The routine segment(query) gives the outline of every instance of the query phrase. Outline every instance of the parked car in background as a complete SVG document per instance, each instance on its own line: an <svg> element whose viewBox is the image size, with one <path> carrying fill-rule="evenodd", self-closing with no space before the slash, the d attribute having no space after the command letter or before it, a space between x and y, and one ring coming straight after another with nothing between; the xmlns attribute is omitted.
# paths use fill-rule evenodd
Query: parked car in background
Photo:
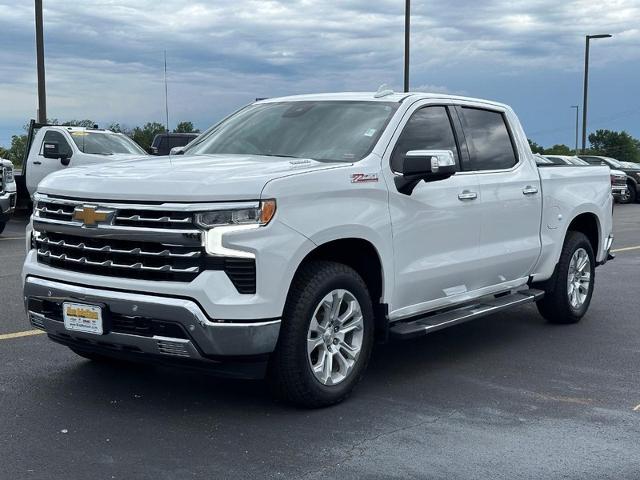
<svg viewBox="0 0 640 480"><path fill-rule="evenodd" d="M51 173L72 167L144 157L148 156L145 151L126 135L105 129L39 124L32 121L30 127L28 137L28 145L22 173L25 179L24 184L28 192L19 192L20 196L32 197L41 181Z"/></svg>
<svg viewBox="0 0 640 480"><path fill-rule="evenodd" d="M623 171L610 168L610 175L612 194L615 201L622 203L628 203L629 199L629 189L627 185L627 174ZM545 156L552 164L561 165L588 166L593 165L583 159L576 156L552 155L547 155ZM601 165L609 165L605 164L598 164Z"/></svg>
<svg viewBox="0 0 640 480"><path fill-rule="evenodd" d="M12 162L8 160L0 158L0 235L4 230L6 224L9 220L15 208L17 197L16 186L14 178L14 171Z"/></svg>
<svg viewBox="0 0 640 480"><path fill-rule="evenodd" d="M634 203L640 200L640 165L629 162L622 162L612 158L604 156L586 155L580 155L580 158L593 165L607 165L611 168L624 172L626 176L626 182L628 189L628 196L621 201L624 203Z"/></svg>
<svg viewBox="0 0 640 480"><path fill-rule="evenodd" d="M25 305L30 323L82 357L104 362L115 357L201 367L213 372L251 378L267 375L276 393L289 401L315 408L344 400L363 376L376 339L416 337L535 301L542 316L552 323L576 323L587 313L594 287L595 268L609 260L612 241L612 204L608 167L538 167L516 114L508 106L490 101L437 94L383 92L346 93L297 96L259 101L227 118L181 156L99 165L56 173L43 181L38 189L32 222L27 231L29 247L23 271Z"/></svg>
<svg viewBox="0 0 640 480"><path fill-rule="evenodd" d="M185 146L200 135L199 133L164 133L162 134L157 134L154 139L150 148L150 153L153 155L169 155L172 149Z"/></svg>

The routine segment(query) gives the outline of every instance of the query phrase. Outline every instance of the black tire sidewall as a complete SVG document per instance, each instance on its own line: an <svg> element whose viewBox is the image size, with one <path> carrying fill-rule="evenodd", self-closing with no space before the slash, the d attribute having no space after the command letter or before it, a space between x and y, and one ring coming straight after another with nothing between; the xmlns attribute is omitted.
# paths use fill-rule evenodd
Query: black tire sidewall
<svg viewBox="0 0 640 480"><path fill-rule="evenodd" d="M556 294L562 293L567 310L572 317L579 319L584 316L589 307L594 288L595 272L595 256L591 244L585 235L581 233L572 232L565 246L566 250L563 255L556 286L558 290ZM581 248L587 252L590 263L590 278L589 289L584 302L578 309L574 308L571 304L567 290L567 283L571 259L576 251Z"/></svg>
<svg viewBox="0 0 640 480"><path fill-rule="evenodd" d="M290 349L294 354L292 359L295 363L296 376L301 383L301 390L306 392L304 403L294 399L295 403L303 403L309 406L325 406L339 402L348 395L361 378L366 369L374 341L374 313L369 293L363 280L353 269L341 264L323 261L314 263L309 266L310 276L298 283L298 288L293 291L288 300L281 328L281 343L278 348ZM364 331L362 347L354 368L348 377L338 384L329 386L322 384L314 375L307 355L307 338L309 326L313 315L319 303L327 294L336 289L348 290L358 300L363 316ZM278 365L282 368L290 368L291 366Z"/></svg>

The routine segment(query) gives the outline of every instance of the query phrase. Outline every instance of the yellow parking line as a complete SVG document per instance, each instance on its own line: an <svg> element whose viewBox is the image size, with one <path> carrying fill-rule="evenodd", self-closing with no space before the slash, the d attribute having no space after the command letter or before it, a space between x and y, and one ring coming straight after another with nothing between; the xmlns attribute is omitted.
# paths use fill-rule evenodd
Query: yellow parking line
<svg viewBox="0 0 640 480"><path fill-rule="evenodd" d="M614 253L626 251L636 250L640 249L640 246L631 246L633 247L628 247L616 249L611 250L612 253Z"/></svg>
<svg viewBox="0 0 640 480"><path fill-rule="evenodd" d="M0 334L0 341L24 337L38 335L43 334L46 332L39 330L30 330L26 331L18 332L6 334Z"/></svg>
<svg viewBox="0 0 640 480"><path fill-rule="evenodd" d="M0 238L0 241L19 240L23 240L27 237L21 236L23 237L4 237Z"/></svg>

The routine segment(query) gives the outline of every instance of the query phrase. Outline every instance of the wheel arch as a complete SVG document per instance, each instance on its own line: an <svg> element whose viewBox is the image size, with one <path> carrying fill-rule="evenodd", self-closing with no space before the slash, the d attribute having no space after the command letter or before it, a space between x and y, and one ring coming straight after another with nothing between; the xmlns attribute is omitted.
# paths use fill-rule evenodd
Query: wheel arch
<svg viewBox="0 0 640 480"><path fill-rule="evenodd" d="M374 309L377 332L386 336L388 306L385 302L385 287L386 283L383 262L379 251L371 241L360 237L348 237L327 241L317 246L306 255L298 265L291 282L296 278L302 267L310 262L321 260L338 262L353 268L363 279L369 291Z"/></svg>
<svg viewBox="0 0 640 480"><path fill-rule="evenodd" d="M601 227L597 215L591 212L585 212L579 214L573 218L569 225L565 234L564 241L566 241L567 236L570 231L582 232L588 239L592 247L595 257L598 257L601 235Z"/></svg>

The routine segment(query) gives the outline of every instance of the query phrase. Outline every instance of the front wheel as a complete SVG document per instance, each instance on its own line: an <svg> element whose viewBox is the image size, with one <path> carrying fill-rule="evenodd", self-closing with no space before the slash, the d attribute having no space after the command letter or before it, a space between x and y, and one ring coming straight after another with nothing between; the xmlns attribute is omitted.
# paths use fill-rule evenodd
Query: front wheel
<svg viewBox="0 0 640 480"><path fill-rule="evenodd" d="M585 315L589 307L594 287L595 273L595 258L591 244L588 239L583 233L570 231L567 235L560 258L553 276L544 285L545 295L537 304L538 310L545 319L552 323L565 324L576 323Z"/></svg>
<svg viewBox="0 0 640 480"><path fill-rule="evenodd" d="M372 303L365 283L355 270L343 264L325 261L315 261L302 266L292 285L284 312L278 344L270 362L269 371L270 381L276 393L285 400L302 406L314 408L331 405L342 401L349 395L364 373L372 350L374 334L374 320Z"/></svg>
<svg viewBox="0 0 640 480"><path fill-rule="evenodd" d="M6 226L6 222L0 222L0 233L1 235L4 230Z"/></svg>
<svg viewBox="0 0 640 480"><path fill-rule="evenodd" d="M634 203L638 200L638 196L637 192L636 187L635 185L630 183L628 186L627 202L624 203Z"/></svg>

